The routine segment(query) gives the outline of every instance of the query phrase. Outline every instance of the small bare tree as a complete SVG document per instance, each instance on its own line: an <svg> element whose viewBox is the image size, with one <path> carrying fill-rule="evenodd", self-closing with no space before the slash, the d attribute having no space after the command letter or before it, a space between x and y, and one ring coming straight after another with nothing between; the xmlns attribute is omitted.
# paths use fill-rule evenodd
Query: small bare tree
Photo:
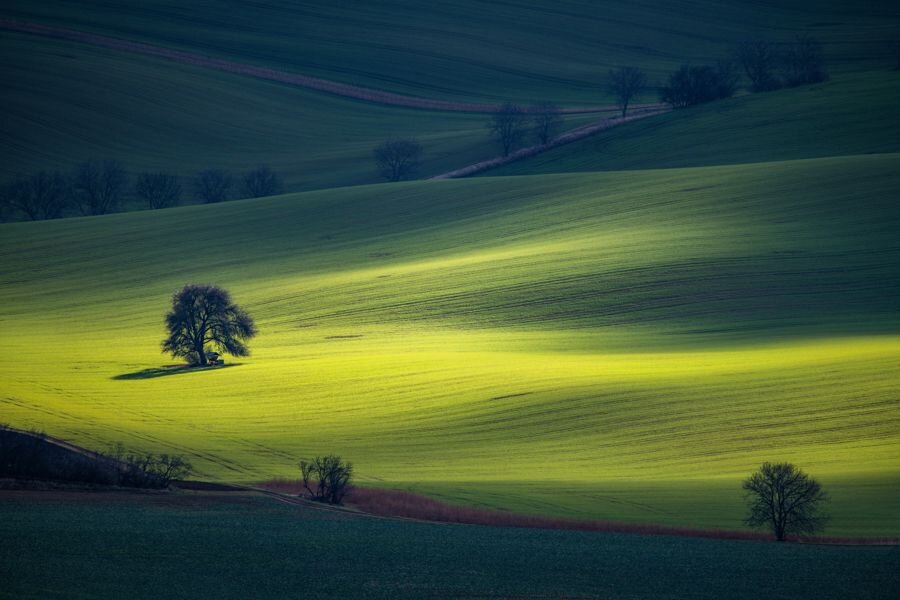
<svg viewBox="0 0 900 600"><path fill-rule="evenodd" d="M828 76L821 44L812 37L802 36L795 41L788 50L785 57L788 70L788 84L792 86L803 85L822 82L827 80Z"/></svg>
<svg viewBox="0 0 900 600"><path fill-rule="evenodd" d="M119 465L118 474L118 484L128 487L153 488L168 488L173 481L183 479L191 474L193 467L182 455L176 455L133 452L126 451L123 444L117 443L111 447L107 453L100 456L116 461Z"/></svg>
<svg viewBox="0 0 900 600"><path fill-rule="evenodd" d="M197 174L194 179L193 185L196 196L205 203L216 203L221 202L227 199L232 185L232 180L230 175L226 171L219 169L207 169Z"/></svg>
<svg viewBox="0 0 900 600"><path fill-rule="evenodd" d="M160 454L154 458L150 468L151 473L154 475L163 487L167 487L174 481L183 479L189 475L193 469L192 465L181 455Z"/></svg>
<svg viewBox="0 0 900 600"><path fill-rule="evenodd" d="M749 503L749 512L744 522L753 527L763 526L770 528L778 541L784 541L787 535L798 534L811 534L823 529L828 517L820 512L820 505L827 500L827 495L822 489L819 483L791 463L770 463L766 462L742 484Z"/></svg>
<svg viewBox="0 0 900 600"><path fill-rule="evenodd" d="M58 218L62 216L69 203L69 184L65 177L57 172L41 171L29 177L18 177L4 186L2 190L2 202L9 210L21 212L30 220L41 220Z"/></svg>
<svg viewBox="0 0 900 600"><path fill-rule="evenodd" d="M263 165L249 171L243 178L241 192L243 198L254 198L270 196L280 194L283 190L281 178L270 167Z"/></svg>
<svg viewBox="0 0 900 600"><path fill-rule="evenodd" d="M751 84L751 90L755 92L763 92L777 89L782 86L776 74L780 57L774 45L766 41L757 39L758 40L748 40L740 44L736 51L736 60L743 69Z"/></svg>
<svg viewBox="0 0 900 600"><path fill-rule="evenodd" d="M127 183L127 175L121 163L113 160L91 160L80 164L75 168L72 180L72 189L77 204L84 215L101 215L110 213L116 210L120 205L123 191Z"/></svg>
<svg viewBox="0 0 900 600"><path fill-rule="evenodd" d="M353 471L352 463L343 461L338 455L318 456L309 461L304 460L299 463L303 485L311 499L332 504L340 504L345 496L349 492Z"/></svg>
<svg viewBox="0 0 900 600"><path fill-rule="evenodd" d="M389 138L376 147L373 151L374 157L379 175L389 181L399 181L413 178L421 164L423 149L419 142L413 138Z"/></svg>
<svg viewBox="0 0 900 600"><path fill-rule="evenodd" d="M508 156L512 150L520 143L525 134L526 116L524 111L517 105L507 102L500 106L487 125L491 135L501 147L504 156Z"/></svg>
<svg viewBox="0 0 900 600"><path fill-rule="evenodd" d="M538 104L532 105L528 110L534 125L534 130L535 134L542 145L546 145L558 135L563 123L559 106L551 102L546 102Z"/></svg>
<svg viewBox="0 0 900 600"><path fill-rule="evenodd" d="M144 173L138 175L135 186L135 195L147 202L148 208L153 209L161 209L176 205L180 200L182 189L176 176L164 173Z"/></svg>
<svg viewBox="0 0 900 600"><path fill-rule="evenodd" d="M621 108L623 119L627 114L627 110L630 102L642 92L646 86L647 81L644 73L639 69L635 67L622 67L609 71L608 78L608 87L609 91L616 99L617 105Z"/></svg>

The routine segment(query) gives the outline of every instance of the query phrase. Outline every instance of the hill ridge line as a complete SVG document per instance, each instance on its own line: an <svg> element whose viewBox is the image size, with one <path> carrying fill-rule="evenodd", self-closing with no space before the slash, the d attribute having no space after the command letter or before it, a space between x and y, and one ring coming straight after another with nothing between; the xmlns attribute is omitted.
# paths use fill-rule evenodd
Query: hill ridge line
<svg viewBox="0 0 900 600"><path fill-rule="evenodd" d="M378 104L426 110L449 112L491 113L497 110L498 104L467 102L458 102L410 96L387 91L334 81L267 67L199 54L192 52L67 28L51 26L0 17L0 30L23 33L76 42L173 61L184 64L293 85L311 90ZM563 114L582 114L617 110L615 105L570 107L560 109ZM662 106L658 104L640 104L634 108L657 109Z"/></svg>

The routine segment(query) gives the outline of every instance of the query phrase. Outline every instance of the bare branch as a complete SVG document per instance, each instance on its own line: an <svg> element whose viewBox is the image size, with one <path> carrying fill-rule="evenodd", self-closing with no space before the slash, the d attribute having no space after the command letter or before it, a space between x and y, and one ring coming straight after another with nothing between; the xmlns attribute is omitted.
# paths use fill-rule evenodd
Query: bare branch
<svg viewBox="0 0 900 600"><path fill-rule="evenodd" d="M380 176L389 181L399 181L413 178L421 163L423 151L422 147L414 138L390 138L375 148L373 152L377 167Z"/></svg>
<svg viewBox="0 0 900 600"><path fill-rule="evenodd" d="M646 86L646 76L641 70L635 67L621 67L617 69L609 71L608 78L608 87L611 94L616 98L617 104L621 109L623 118L626 116L628 107L630 103Z"/></svg>
<svg viewBox="0 0 900 600"><path fill-rule="evenodd" d="M488 124L488 129L502 149L504 157L508 155L521 141L525 132L526 114L520 107L511 103L505 103L494 113Z"/></svg>

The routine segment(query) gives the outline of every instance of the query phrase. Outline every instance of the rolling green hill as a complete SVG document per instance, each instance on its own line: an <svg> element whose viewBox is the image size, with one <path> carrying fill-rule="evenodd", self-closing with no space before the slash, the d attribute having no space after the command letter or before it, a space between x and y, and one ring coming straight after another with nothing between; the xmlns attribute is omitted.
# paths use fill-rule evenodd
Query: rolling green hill
<svg viewBox="0 0 900 600"><path fill-rule="evenodd" d="M373 186L372 147L390 135L417 136L426 148L425 177L496 155L485 133L485 115L394 108L84 44L0 30L2 178L97 157L121 159L132 171L155 169L187 175L209 166L241 171L265 163L284 175L288 189L334 189L218 205L53 222L0 224L0 419L100 449L109 444L188 455L204 478L247 482L295 475L298 458L335 451L354 462L362 483L419 490L453 501L546 514L725 528L741 527L740 480L763 460L792 460L820 478L832 495L831 535L900 535L900 316L897 299L900 288L900 122L895 109L900 83L886 67L900 9L884 2L556 2L442 2L258 3L215 0L198 5L173 2L49 2L0 7L0 17L52 24L421 97L482 102L552 100L568 105L606 104L603 76L610 67L631 63L646 69L654 86L681 62L706 63L725 57L739 40L758 35L781 42L809 33L825 43L833 78L824 84L734 99L637 122L489 173L494 177ZM212 371L173 370L158 349L170 295L188 281L222 284L256 317L260 332L251 357ZM569 117L567 127L598 119L598 115Z"/></svg>
<svg viewBox="0 0 900 600"><path fill-rule="evenodd" d="M333 450L354 461L362 482L419 489L461 501L546 513L737 528L742 512L739 479L764 460L793 460L820 478L834 492L832 534L895 535L900 532L897 387L900 376L898 185L899 154L690 169L483 179L358 187L218 205L0 227L1 418L18 427L36 427L94 448L119 440L131 447L187 453L204 477L244 481L294 475L297 458ZM223 284L256 317L260 332L251 356L226 369L176 374L157 369L168 362L157 350L170 294L187 281Z"/></svg>
<svg viewBox="0 0 900 600"><path fill-rule="evenodd" d="M900 74L886 70L840 75L825 83L763 94L753 94L683 110L617 127L606 132L488 172L488 176L568 172L686 167L894 152L900 151L900 116L895 108L900 92Z"/></svg>
<svg viewBox="0 0 900 600"><path fill-rule="evenodd" d="M689 166L897 151L899 123L892 108L897 79L884 71L892 32L900 19L895 8L880 5L861 12L842 2L785 4L688 2L651 4L570 2L549 12L535 2L430 4L413 11L392 3L276 6L218 0L198 8L168 1L135 4L126 2L16 4L0 8L0 16L65 26L414 95L479 101L552 99L566 104L609 103L602 81L607 67L635 63L649 71L652 85L682 61L703 62L727 55L737 40L756 34L787 42L797 33L812 33L825 42L836 80L823 86L743 98L640 123L502 169L498 174L517 174ZM209 166L238 172L266 163L282 174L290 191L375 183L371 148L390 135L417 136L425 147L423 178L496 156L497 150L486 137L485 116L394 108L316 93L289 86L72 42L1 31L0 64L6 84L0 93L4 115L0 132L6 142L0 180L46 168L67 169L86 158L118 158L133 171L164 170L186 176ZM574 127L603 115L569 116L567 126ZM656 101L650 92L642 100Z"/></svg>
<svg viewBox="0 0 900 600"><path fill-rule="evenodd" d="M85 45L0 31L0 67L6 79L0 97L4 113L0 133L5 142L0 171L0 182L15 175L50 168L69 170L75 163L92 158L116 158L133 171L162 170L188 176L203 168L225 168L238 173L266 163L282 175L289 190L343 186L378 181L371 150L388 136L417 136L425 149L422 176L436 174L493 156L498 152L486 134L485 115L431 112L387 107L324 95L289 86ZM594 115L569 117L572 126L600 117Z"/></svg>
<svg viewBox="0 0 900 600"><path fill-rule="evenodd" d="M217 0L194 6L171 0L135 3L124 0L70 3L56 0L5 6L0 15L45 22L286 68L305 74L426 97L482 100L552 100L563 103L593 104L606 95L602 80L609 68L629 63L646 69L655 86L682 62L710 62L726 56L740 40L760 36L786 43L799 34L812 34L824 43L834 70L852 71L887 64L900 16L900 8L885 2L791 0L787 2L687 0L655 2L568 0L550 5L536 0L490 2L473 0L415 3L396 0L374 3L363 0L339 3L266 3Z"/></svg>

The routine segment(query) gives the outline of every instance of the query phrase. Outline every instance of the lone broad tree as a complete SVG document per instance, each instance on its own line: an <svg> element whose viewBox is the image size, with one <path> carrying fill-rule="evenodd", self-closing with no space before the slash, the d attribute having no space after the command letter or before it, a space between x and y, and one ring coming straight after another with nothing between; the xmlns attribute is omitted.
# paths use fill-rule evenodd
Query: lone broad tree
<svg viewBox="0 0 900 600"><path fill-rule="evenodd" d="M208 363L206 352L208 347L236 356L246 356L250 354L245 342L257 334L253 319L241 308L232 302L227 290L212 285L189 284L173 295L172 309L165 318L169 335L162 343L162 350L175 356L187 358L192 364L205 367Z"/></svg>
<svg viewBox="0 0 900 600"><path fill-rule="evenodd" d="M821 513L821 504L828 499L819 483L794 465L789 463L771 463L767 462L742 483L749 502L749 510L745 521L749 526L770 528L778 541L784 541L788 534L812 534L824 527L827 517Z"/></svg>

